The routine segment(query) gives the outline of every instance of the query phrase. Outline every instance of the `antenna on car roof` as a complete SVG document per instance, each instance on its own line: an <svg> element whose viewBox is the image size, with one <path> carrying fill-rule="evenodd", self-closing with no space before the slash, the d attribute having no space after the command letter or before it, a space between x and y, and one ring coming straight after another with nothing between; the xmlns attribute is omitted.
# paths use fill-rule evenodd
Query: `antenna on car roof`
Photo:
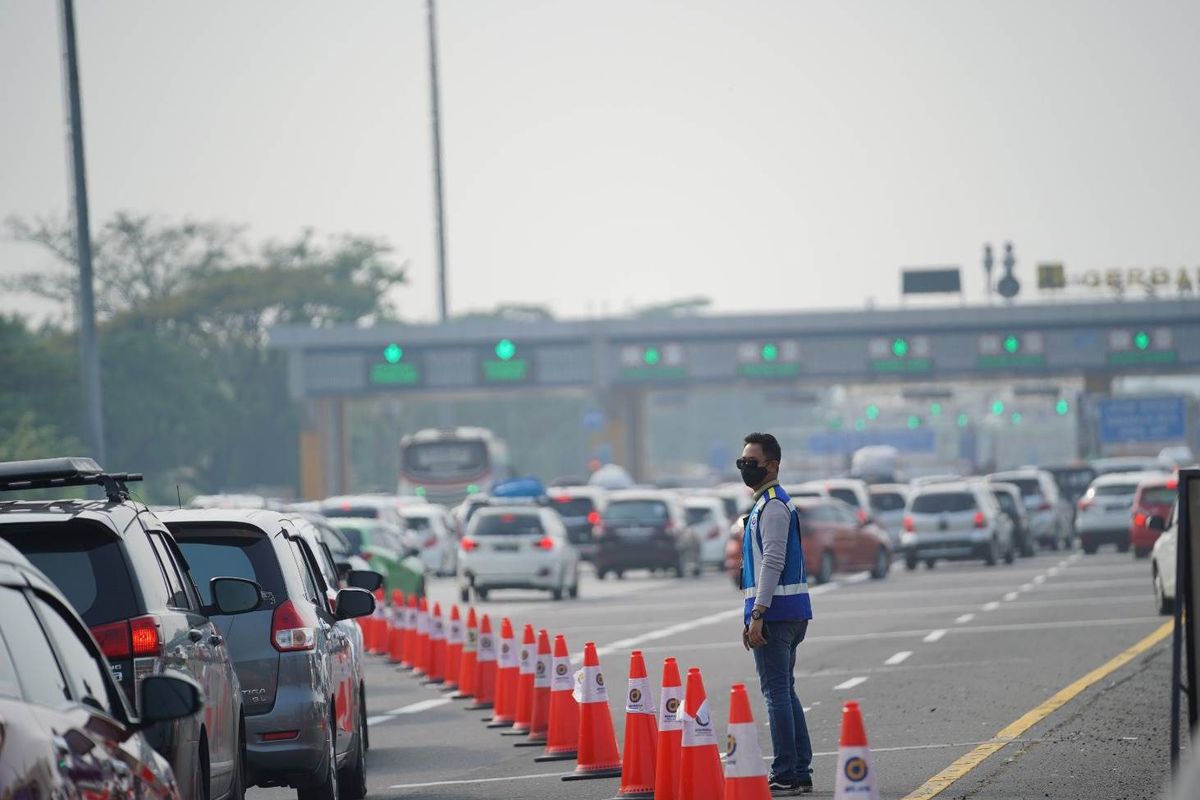
<svg viewBox="0 0 1200 800"><path fill-rule="evenodd" d="M177 504L178 508L182 510L182 506L180 486L177 482Z"/></svg>

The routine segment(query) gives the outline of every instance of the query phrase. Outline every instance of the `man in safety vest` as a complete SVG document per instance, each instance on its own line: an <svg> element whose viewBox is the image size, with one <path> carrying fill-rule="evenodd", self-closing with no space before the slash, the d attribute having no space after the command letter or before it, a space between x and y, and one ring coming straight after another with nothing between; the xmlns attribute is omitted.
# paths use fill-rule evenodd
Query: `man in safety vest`
<svg viewBox="0 0 1200 800"><path fill-rule="evenodd" d="M770 781L772 796L791 796L812 791L811 763L813 750L802 706L795 693L793 682L797 646L805 638L812 610L801 543L798 512L778 481L782 449L774 436L766 433L751 433L736 464L746 485L754 490L754 505L746 518L743 536L743 562L741 583L745 596L743 645L752 650L768 713L774 753Z"/></svg>

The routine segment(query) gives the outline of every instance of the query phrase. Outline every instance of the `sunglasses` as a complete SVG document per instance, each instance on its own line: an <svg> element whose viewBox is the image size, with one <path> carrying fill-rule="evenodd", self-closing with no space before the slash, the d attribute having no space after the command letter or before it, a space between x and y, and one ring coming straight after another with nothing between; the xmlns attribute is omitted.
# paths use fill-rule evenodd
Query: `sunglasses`
<svg viewBox="0 0 1200 800"><path fill-rule="evenodd" d="M751 469L759 467L760 465L756 458L739 458L735 461L735 465L738 470L750 468ZM765 466L771 462L768 461L760 466Z"/></svg>

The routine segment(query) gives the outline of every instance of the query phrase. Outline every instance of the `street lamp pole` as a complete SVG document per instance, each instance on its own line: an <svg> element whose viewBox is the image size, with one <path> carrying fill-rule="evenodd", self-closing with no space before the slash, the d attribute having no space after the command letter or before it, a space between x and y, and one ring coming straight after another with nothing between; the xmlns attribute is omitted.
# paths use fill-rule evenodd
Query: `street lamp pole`
<svg viewBox="0 0 1200 800"><path fill-rule="evenodd" d="M431 119L434 178L434 190L438 283L439 320L444 323L448 318L445 227L443 193L442 151L440 115L440 100L436 35L435 0L426 0L428 41Z"/></svg>
<svg viewBox="0 0 1200 800"><path fill-rule="evenodd" d="M79 270L78 329L82 394L84 410L84 429L91 454L101 465L105 464L105 442L95 310L92 257L84 154L80 89L73 0L61 0L60 15L64 70L66 111L73 183L72 188L76 228L75 244Z"/></svg>

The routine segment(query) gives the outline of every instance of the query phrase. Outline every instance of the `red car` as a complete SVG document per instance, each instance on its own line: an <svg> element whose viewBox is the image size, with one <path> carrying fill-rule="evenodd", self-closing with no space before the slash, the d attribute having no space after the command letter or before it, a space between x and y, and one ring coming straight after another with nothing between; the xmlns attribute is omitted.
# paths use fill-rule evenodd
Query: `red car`
<svg viewBox="0 0 1200 800"><path fill-rule="evenodd" d="M886 578L893 556L892 545L886 532L872 521L860 522L855 509L837 499L826 497L801 497L792 499L800 517L802 547L807 571L814 583L827 583L835 572L869 570L873 579ZM742 561L742 523L733 525L726 550L726 570L735 584L740 586Z"/></svg>
<svg viewBox="0 0 1200 800"><path fill-rule="evenodd" d="M1160 477L1151 478L1141 482L1135 493L1130 531L1130 539L1135 558L1144 558L1148 556L1161 532L1148 526L1149 518L1157 516L1167 520L1177 497L1177 477L1165 474Z"/></svg>

